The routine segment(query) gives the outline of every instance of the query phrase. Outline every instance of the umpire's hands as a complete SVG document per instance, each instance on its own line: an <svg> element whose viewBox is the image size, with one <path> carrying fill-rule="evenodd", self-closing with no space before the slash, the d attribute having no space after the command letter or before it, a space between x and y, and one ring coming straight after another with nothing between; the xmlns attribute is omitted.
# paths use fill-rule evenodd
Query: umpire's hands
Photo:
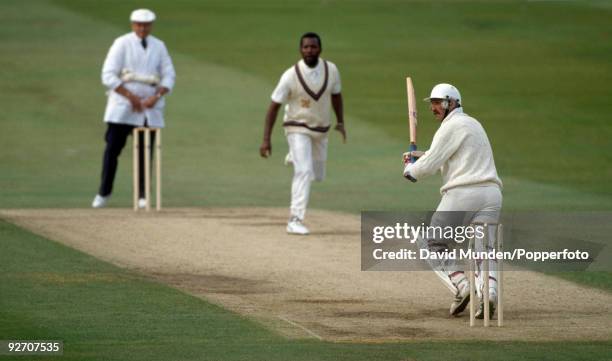
<svg viewBox="0 0 612 361"><path fill-rule="evenodd" d="M145 108L153 108L157 102L160 98L159 96L155 95L154 95L147 98L143 101L142 102L142 106Z"/></svg>
<svg viewBox="0 0 612 361"><path fill-rule="evenodd" d="M133 111L137 112L141 112L143 111L143 107L142 100L137 96L131 93L129 93L127 97L130 102L132 106Z"/></svg>

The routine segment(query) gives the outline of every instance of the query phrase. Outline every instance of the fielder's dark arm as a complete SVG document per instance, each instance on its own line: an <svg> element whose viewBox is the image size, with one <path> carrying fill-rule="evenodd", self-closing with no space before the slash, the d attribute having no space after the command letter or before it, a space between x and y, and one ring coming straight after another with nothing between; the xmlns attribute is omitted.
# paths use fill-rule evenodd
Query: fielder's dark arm
<svg viewBox="0 0 612 361"><path fill-rule="evenodd" d="M277 117L278 112L280 108L281 104L272 101L269 106L266 116L264 130L264 135L262 144L260 147L260 155L265 158L271 155L271 135L273 127Z"/></svg>
<svg viewBox="0 0 612 361"><path fill-rule="evenodd" d="M341 133L343 138L343 142L346 142L346 131L344 126L343 107L343 102L342 93L332 94L331 99L333 108L336 115L337 120L337 124L335 129Z"/></svg>

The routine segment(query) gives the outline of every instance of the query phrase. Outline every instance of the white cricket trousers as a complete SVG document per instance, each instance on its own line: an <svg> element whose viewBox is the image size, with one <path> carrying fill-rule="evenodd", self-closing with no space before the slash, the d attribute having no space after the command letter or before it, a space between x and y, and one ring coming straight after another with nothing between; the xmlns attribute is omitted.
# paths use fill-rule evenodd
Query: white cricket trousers
<svg viewBox="0 0 612 361"><path fill-rule="evenodd" d="M453 188L443 193L442 198L431 221L432 226L438 225L442 226L451 224L456 225L468 225L472 223L482 223L495 224L499 222L502 204L502 196L500 188L496 185L474 185ZM448 279L455 286L462 277L464 272L457 272L457 265L452 259L444 262L430 262L431 266L444 283L449 286ZM496 260L491 260L489 270L491 294L497 294L497 264ZM488 236L489 243L487 248L492 249L496 241L496 228L491 225ZM480 297L482 286L484 282L484 276L480 270L482 265L479 261L478 270L477 291ZM477 251L482 251L481 243L477 242ZM456 220L457 215L464 218ZM449 222L448 218L456 218ZM453 287L449 287L453 293Z"/></svg>
<svg viewBox="0 0 612 361"><path fill-rule="evenodd" d="M309 198L311 184L312 180L321 181L325 178L328 138L326 133L315 137L302 133L288 133L287 138L290 155L293 163L294 171L291 190L291 199L290 210L291 216L299 217L300 221L304 219Z"/></svg>

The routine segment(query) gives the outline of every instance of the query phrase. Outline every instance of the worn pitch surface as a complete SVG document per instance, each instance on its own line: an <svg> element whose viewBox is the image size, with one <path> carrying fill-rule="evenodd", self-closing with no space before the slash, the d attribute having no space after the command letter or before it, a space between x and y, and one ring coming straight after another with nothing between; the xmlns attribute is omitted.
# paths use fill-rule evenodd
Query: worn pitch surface
<svg viewBox="0 0 612 361"><path fill-rule="evenodd" d="M0 210L0 216L41 235L120 266L133 270L258 321L288 337L311 337L336 341L455 340L611 340L612 294L578 285L553 277L531 272L507 272L505 276L505 328L468 328L468 317L449 318L447 314L452 296L431 272L360 272L360 221L358 216L326 211L311 211L307 217L312 234L306 237L290 236L285 233L286 210L273 208L177 208L146 214L123 209L90 210L74 209Z"/></svg>

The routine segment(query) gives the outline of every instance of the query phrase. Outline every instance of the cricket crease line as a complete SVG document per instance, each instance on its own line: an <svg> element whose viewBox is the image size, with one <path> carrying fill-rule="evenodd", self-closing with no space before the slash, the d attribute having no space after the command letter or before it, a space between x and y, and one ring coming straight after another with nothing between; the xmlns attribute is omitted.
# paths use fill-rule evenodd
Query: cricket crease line
<svg viewBox="0 0 612 361"><path fill-rule="evenodd" d="M292 321L287 318L283 316L276 316L280 319L292 325L301 329L313 337L321 341L323 340L323 338L311 330L302 325L301 325L296 322Z"/></svg>

